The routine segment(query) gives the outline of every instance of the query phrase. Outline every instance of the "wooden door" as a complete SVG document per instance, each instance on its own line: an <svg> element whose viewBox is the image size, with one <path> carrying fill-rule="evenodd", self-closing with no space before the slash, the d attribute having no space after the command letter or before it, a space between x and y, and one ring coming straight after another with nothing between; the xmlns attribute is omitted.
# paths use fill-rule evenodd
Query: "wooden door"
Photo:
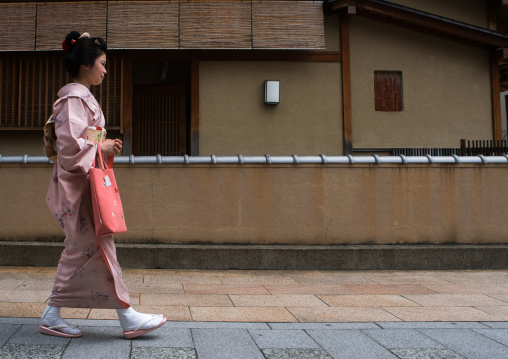
<svg viewBox="0 0 508 359"><path fill-rule="evenodd" d="M133 119L133 151L134 155L149 156L153 156L159 154L165 156L171 156L184 155L186 151L186 89L184 85L176 86L139 86L134 88Z"/></svg>

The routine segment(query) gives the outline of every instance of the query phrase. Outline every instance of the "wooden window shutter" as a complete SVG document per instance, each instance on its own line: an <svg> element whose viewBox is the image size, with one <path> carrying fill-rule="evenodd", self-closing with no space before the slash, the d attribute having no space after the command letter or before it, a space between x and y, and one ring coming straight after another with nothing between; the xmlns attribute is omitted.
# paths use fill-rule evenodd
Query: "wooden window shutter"
<svg viewBox="0 0 508 359"><path fill-rule="evenodd" d="M251 6L250 2L206 2L206 0L196 0L189 2L181 2L180 7L180 48L185 49L201 48L202 49L217 49L221 48L226 49L252 48L251 31Z"/></svg>
<svg viewBox="0 0 508 359"><path fill-rule="evenodd" d="M402 111L403 107L402 98L402 72L398 71L374 71L374 78L375 102L375 111Z"/></svg>
<svg viewBox="0 0 508 359"><path fill-rule="evenodd" d="M106 24L107 6L106 2L59 2L55 3L37 3L37 10L36 50L61 50L61 44L65 37L70 31L89 32L92 36L106 38Z"/></svg>
<svg viewBox="0 0 508 359"><path fill-rule="evenodd" d="M122 73L123 69L122 64L122 55L118 54L110 50L107 54L106 69L108 73L100 86L92 86L91 91L96 99L99 103L103 112L105 119L105 126L107 130L117 129L121 129L122 122L121 105L121 95Z"/></svg>
<svg viewBox="0 0 508 359"><path fill-rule="evenodd" d="M322 2L304 1L269 1L267 2L253 2L252 7L253 47L259 49L265 48L276 49L325 49L324 28L324 24Z"/></svg>
<svg viewBox="0 0 508 359"><path fill-rule="evenodd" d="M34 50L35 28L36 3L2 3L0 6L0 51L13 51Z"/></svg>
<svg viewBox="0 0 508 359"><path fill-rule="evenodd" d="M52 107L57 98L57 93L61 87L70 82L70 78L67 73L61 53L50 54L27 53L23 54L0 54L0 130L21 129L42 129L47 119L52 113ZM121 121L120 107L121 99L121 77L122 71L121 56L109 51L107 59L107 75L101 86L93 86L91 90L101 106L105 116L107 129L120 129Z"/></svg>
<svg viewBox="0 0 508 359"><path fill-rule="evenodd" d="M176 49L179 45L179 6L178 2L125 2L109 2L108 7L108 48L115 49Z"/></svg>

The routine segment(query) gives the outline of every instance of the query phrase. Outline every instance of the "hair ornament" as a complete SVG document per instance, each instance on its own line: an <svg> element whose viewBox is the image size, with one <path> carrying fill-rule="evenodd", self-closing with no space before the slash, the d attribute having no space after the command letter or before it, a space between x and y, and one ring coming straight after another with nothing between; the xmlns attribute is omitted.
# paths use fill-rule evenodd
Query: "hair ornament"
<svg viewBox="0 0 508 359"><path fill-rule="evenodd" d="M84 38L82 37L90 38L90 36L88 32L84 32L79 38Z"/></svg>
<svg viewBox="0 0 508 359"><path fill-rule="evenodd" d="M76 40L74 39L72 39L71 42L72 45L76 44Z"/></svg>

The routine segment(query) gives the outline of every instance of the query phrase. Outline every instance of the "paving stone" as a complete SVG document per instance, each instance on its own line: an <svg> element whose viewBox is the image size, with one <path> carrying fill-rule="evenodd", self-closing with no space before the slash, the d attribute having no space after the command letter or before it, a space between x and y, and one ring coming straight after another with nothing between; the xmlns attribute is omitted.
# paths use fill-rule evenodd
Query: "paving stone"
<svg viewBox="0 0 508 359"><path fill-rule="evenodd" d="M333 358L324 351L325 350L319 349L287 349L275 348L273 349L263 349L262 351L267 359L304 359L327 358Z"/></svg>
<svg viewBox="0 0 508 359"><path fill-rule="evenodd" d="M227 295L203 294L144 294L142 293L140 297L140 303L144 306L204 306L211 307L215 306L220 307L224 307L233 306L233 304ZM263 297L267 297L265 294Z"/></svg>
<svg viewBox="0 0 508 359"><path fill-rule="evenodd" d="M390 329L406 329L411 328L418 329L420 328L435 329L485 329L487 325L477 322L376 322L381 328Z"/></svg>
<svg viewBox="0 0 508 359"><path fill-rule="evenodd" d="M152 333L154 335L144 335L133 340L132 341L132 347L160 347L183 348L194 348L194 344L192 338L190 329L176 329L166 324Z"/></svg>
<svg viewBox="0 0 508 359"><path fill-rule="evenodd" d="M508 346L508 329L475 329L477 330L473 330L478 333L496 341L504 345Z"/></svg>
<svg viewBox="0 0 508 359"><path fill-rule="evenodd" d="M131 341L124 339L121 329L108 327L89 327L83 333L83 337L72 339L64 353L62 358L67 359L90 359L91 357L96 358L128 358L131 348ZM155 334L146 334L150 336Z"/></svg>
<svg viewBox="0 0 508 359"><path fill-rule="evenodd" d="M382 285L380 284L368 284L366 285L345 285L344 287L353 292L357 294L385 295L396 294L394 295L417 294L431 294L436 292L424 286L417 285L405 284Z"/></svg>
<svg viewBox="0 0 508 359"><path fill-rule="evenodd" d="M254 341L245 329L193 329L192 332L196 349L199 359L237 359L241 358L256 359L264 359L263 355L259 350Z"/></svg>
<svg viewBox="0 0 508 359"><path fill-rule="evenodd" d="M356 323L267 323L273 329L323 329L321 330L328 329L379 329L380 327L374 323L370 322L360 322Z"/></svg>
<svg viewBox="0 0 508 359"><path fill-rule="evenodd" d="M426 307L456 307L479 306L501 306L507 304L504 302L482 294L437 294L415 295L405 295L405 297L414 302Z"/></svg>
<svg viewBox="0 0 508 359"><path fill-rule="evenodd" d="M318 344L303 330L275 330L250 330L249 332L259 348L264 349L273 348L320 348Z"/></svg>
<svg viewBox="0 0 508 359"><path fill-rule="evenodd" d="M464 329L458 329L454 330L450 329L419 329L420 332L441 343L446 347L467 358L476 359L508 358L508 347L486 337L472 330Z"/></svg>
<svg viewBox="0 0 508 359"><path fill-rule="evenodd" d="M442 349L434 349L427 348L423 349L394 349L391 351L401 359L463 359L465 358L451 350L446 348Z"/></svg>
<svg viewBox="0 0 508 359"><path fill-rule="evenodd" d="M42 334L40 331L39 323L32 325L22 325L16 332L9 340L8 343L17 344L26 344L47 345L51 345L64 346L68 344L70 340L69 338L65 338Z"/></svg>
<svg viewBox="0 0 508 359"><path fill-rule="evenodd" d="M169 326L173 328L179 328L202 329L271 329L266 323L256 322L188 322L184 322L172 322L165 325L165 327Z"/></svg>
<svg viewBox="0 0 508 359"><path fill-rule="evenodd" d="M387 321L401 321L398 317L393 315L382 308L372 307L328 307L288 307L289 312L301 322L371 322L376 320Z"/></svg>
<svg viewBox="0 0 508 359"><path fill-rule="evenodd" d="M8 343L3 346L0 350L0 358L5 359L53 359L60 358L65 349L65 346L51 345L23 344L12 344Z"/></svg>
<svg viewBox="0 0 508 359"><path fill-rule="evenodd" d="M147 359L154 358L177 359L196 359L197 355L195 349L191 348L164 348L138 347L134 347L131 352L130 359Z"/></svg>
<svg viewBox="0 0 508 359"><path fill-rule="evenodd" d="M399 295L334 295L332 296L320 295L317 297L331 307L372 307L395 306L419 306L419 304L413 302Z"/></svg>
<svg viewBox="0 0 508 359"><path fill-rule="evenodd" d="M40 318L30 318L10 317L0 317L0 323L5 324L39 324L40 320Z"/></svg>
<svg viewBox="0 0 508 359"><path fill-rule="evenodd" d="M503 320L497 316L489 314L484 310L482 309L471 307L448 307L383 307L383 309L403 321L490 321ZM494 308L492 307L481 307L484 308ZM387 321L383 319L382 321Z"/></svg>
<svg viewBox="0 0 508 359"><path fill-rule="evenodd" d="M270 292L264 287L260 285L239 285L207 284L209 285L201 284L195 284L189 283L184 285L185 293L192 294L226 294L249 295L270 295Z"/></svg>
<svg viewBox="0 0 508 359"><path fill-rule="evenodd" d="M477 309L487 313L495 317L496 318L492 320L508 321L508 305L503 305L505 306L481 306L477 307Z"/></svg>
<svg viewBox="0 0 508 359"><path fill-rule="evenodd" d="M284 307L191 307L190 309L192 317L195 321L211 321L216 322L220 321L233 322L266 322L270 321L289 322L295 322L299 321Z"/></svg>
<svg viewBox="0 0 508 359"><path fill-rule="evenodd" d="M443 348L443 345L435 341L413 329L377 329L373 330L363 330L364 333L387 349L401 348Z"/></svg>
<svg viewBox="0 0 508 359"><path fill-rule="evenodd" d="M347 289L341 285L296 285L263 285L272 295L279 294L297 294L330 295L337 295L354 294L353 292Z"/></svg>
<svg viewBox="0 0 508 359"><path fill-rule="evenodd" d="M493 328L507 329L508 327L508 322L504 321L506 322L482 322L480 323L488 327Z"/></svg>
<svg viewBox="0 0 508 359"><path fill-rule="evenodd" d="M324 350L334 358L349 359L363 359L367 358L386 359L393 359L397 358L393 354L360 331L356 330L309 330L308 333Z"/></svg>
<svg viewBox="0 0 508 359"><path fill-rule="evenodd" d="M51 294L51 290L45 290L41 291L33 290L0 290L0 302L11 302L26 303L30 302L35 303L41 302L44 303L48 299Z"/></svg>
<svg viewBox="0 0 508 359"><path fill-rule="evenodd" d="M5 343L6 343L11 336L16 332L20 326L21 325L11 324L0 324L0 347Z"/></svg>

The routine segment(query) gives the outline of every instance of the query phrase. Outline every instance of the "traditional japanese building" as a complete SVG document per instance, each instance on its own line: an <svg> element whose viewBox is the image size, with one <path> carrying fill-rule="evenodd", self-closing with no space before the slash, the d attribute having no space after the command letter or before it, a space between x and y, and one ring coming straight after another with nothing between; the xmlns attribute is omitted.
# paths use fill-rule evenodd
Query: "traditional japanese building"
<svg viewBox="0 0 508 359"><path fill-rule="evenodd" d="M470 163L459 160L461 140L502 140L507 121L504 91L508 91L508 2L504 0L409 0L243 1L239 0L101 1L57 1L53 2L0 0L0 181L0 201L8 204L0 209L0 240L4 244L41 242L50 247L61 239L61 233L44 206L44 196L52 165L45 163L29 163L32 156L42 156L42 129L60 87L70 81L64 69L61 43L67 32L74 30L105 38L108 44L106 81L93 90L106 116L108 136L122 138L124 149L116 171L130 231L116 239L130 245L171 245L210 244L311 246L373 244L475 245L504 254L491 246L507 245L508 215L508 168L501 155L490 161L484 156ZM446 152L454 163L436 163L431 156L415 165L405 159L412 149L431 149L437 154ZM316 160L301 161L301 156L315 156ZM164 266L162 259L149 265Z"/></svg>

